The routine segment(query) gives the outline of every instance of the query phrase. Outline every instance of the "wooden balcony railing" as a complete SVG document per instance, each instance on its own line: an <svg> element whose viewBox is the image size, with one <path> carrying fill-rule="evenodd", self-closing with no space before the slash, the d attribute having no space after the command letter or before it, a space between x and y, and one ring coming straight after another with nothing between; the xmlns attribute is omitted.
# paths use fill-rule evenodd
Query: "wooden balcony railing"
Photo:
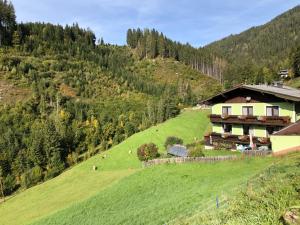
<svg viewBox="0 0 300 225"><path fill-rule="evenodd" d="M221 123L240 124L259 125L267 125L282 126L286 126L290 124L292 119L288 116L246 116L240 115L242 116L232 115L222 115L210 114L212 115L209 115L211 123Z"/></svg>
<svg viewBox="0 0 300 225"><path fill-rule="evenodd" d="M204 136L205 145L213 145L217 143L226 143L234 145L237 144L249 144L250 142L250 137L247 135L235 135L227 133L222 134L213 132ZM270 138L264 137L253 137L253 143L257 145L271 145Z"/></svg>

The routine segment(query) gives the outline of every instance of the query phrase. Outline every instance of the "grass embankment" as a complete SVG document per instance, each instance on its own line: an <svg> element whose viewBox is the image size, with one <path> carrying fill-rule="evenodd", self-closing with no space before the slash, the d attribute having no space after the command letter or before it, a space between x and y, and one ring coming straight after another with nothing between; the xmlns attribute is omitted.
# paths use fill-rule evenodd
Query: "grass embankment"
<svg viewBox="0 0 300 225"><path fill-rule="evenodd" d="M296 153L287 156L270 167L258 176L248 181L246 186L238 191L234 197L229 199L227 203L219 209L200 211L189 217L185 218L178 218L171 224L213 224L217 225L226 224L234 225L247 224L270 224L274 225L285 224L300 224L300 153Z"/></svg>
<svg viewBox="0 0 300 225"><path fill-rule="evenodd" d="M227 198L227 195L232 194L237 187L246 182L249 178L258 173L269 165L275 159L269 158L254 159L208 164L163 165L145 169L134 174L122 180L116 184L81 203L76 204L49 217L35 223L36 225L65 224L70 224L74 225L78 224L107 224L164 224L173 219L179 216L192 214L199 210L215 207L215 200L217 195L221 199Z"/></svg>
<svg viewBox="0 0 300 225"><path fill-rule="evenodd" d="M296 88L300 88L300 77L296 78L295 78L291 80L286 82L286 85Z"/></svg>
<svg viewBox="0 0 300 225"><path fill-rule="evenodd" d="M177 117L157 126L155 126L132 136L120 144L114 147L109 151L105 152L77 165L56 178L29 189L19 194L0 205L0 225L17 225L29 223L41 217L46 216L69 206L74 203L82 201L111 186L121 179L141 169L141 165L136 156L136 151L137 147L146 142L153 142L158 145L161 151L163 150L163 144L167 136L175 135L182 138L185 143L191 143L196 138L201 139L209 124L207 116L207 112L195 111L186 111ZM93 165L98 167L97 171L92 170ZM132 154L128 153L131 149ZM102 158L103 154L107 157ZM111 217L109 214L104 216Z"/></svg>

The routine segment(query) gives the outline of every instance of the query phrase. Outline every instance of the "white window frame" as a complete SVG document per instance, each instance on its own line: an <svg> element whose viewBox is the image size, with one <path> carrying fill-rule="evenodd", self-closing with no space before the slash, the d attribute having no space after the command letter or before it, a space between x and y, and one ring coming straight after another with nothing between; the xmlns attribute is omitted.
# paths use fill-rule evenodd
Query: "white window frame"
<svg viewBox="0 0 300 225"><path fill-rule="evenodd" d="M226 114L228 115L232 115L232 113L233 109L232 111L233 107L230 105L222 105L221 111L222 110L221 114L223 115L223 108L230 108L230 114Z"/></svg>
<svg viewBox="0 0 300 225"><path fill-rule="evenodd" d="M254 110L254 106L252 105L242 105L241 110L241 115L243 115L243 107L252 107L252 112L253 112L252 116L254 116L255 115Z"/></svg>
<svg viewBox="0 0 300 225"><path fill-rule="evenodd" d="M267 116L267 107L278 107L278 116L281 116L281 109L279 105L266 105L265 110L265 116Z"/></svg>

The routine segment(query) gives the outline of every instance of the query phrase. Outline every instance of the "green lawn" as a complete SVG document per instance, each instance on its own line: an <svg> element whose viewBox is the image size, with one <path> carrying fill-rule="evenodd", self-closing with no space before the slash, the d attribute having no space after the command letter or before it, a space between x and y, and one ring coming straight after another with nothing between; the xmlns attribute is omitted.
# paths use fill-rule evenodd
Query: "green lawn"
<svg viewBox="0 0 300 225"><path fill-rule="evenodd" d="M135 224L164 224L173 220L178 217L189 215L208 208L215 208L215 200L217 195L221 200L233 193L251 177L258 173L269 165L274 159L269 157L261 159L241 160L232 162L221 162L213 164L193 164L171 165L163 165L145 169L125 178L116 184L81 203L76 204L49 217L34 223L36 225L46 225L63 224L82 225L104 224L107 225L126 224L130 225Z"/></svg>
<svg viewBox="0 0 300 225"><path fill-rule="evenodd" d="M195 225L201 224L202 225L219 225L228 224L232 225L251 224L268 224L277 225L288 224L293 225L300 224L300 197L299 193L300 181L300 163L300 153L294 153L278 159L277 159L275 163L263 172L247 181L247 185L240 189L226 201L226 204L223 203L219 209L213 208L208 208L205 210L199 210L190 215L174 219L171 224L178 225L184 224ZM290 212L293 211L295 217L292 223L284 223L282 220L286 212ZM293 217L285 216L285 218L291 222ZM296 222L296 216L299 216Z"/></svg>
<svg viewBox="0 0 300 225"><path fill-rule="evenodd" d="M154 142L160 147L160 151L163 151L163 144L167 136L174 135L183 138L185 143L191 143L197 138L199 139L203 137L204 132L208 129L209 123L207 116L208 112L194 111L186 111L179 116L164 123L134 135L129 138L120 144L112 148L111 150L96 156L70 169L59 176L51 180L27 190L11 198L0 206L0 225L17 225L30 223L37 219L48 215L91 197L105 189L115 186L119 181L141 169L141 165L136 156L136 151L137 147L146 142ZM92 170L93 165L98 167L97 171ZM131 149L133 154L128 154ZM106 155L104 159L101 156Z"/></svg>

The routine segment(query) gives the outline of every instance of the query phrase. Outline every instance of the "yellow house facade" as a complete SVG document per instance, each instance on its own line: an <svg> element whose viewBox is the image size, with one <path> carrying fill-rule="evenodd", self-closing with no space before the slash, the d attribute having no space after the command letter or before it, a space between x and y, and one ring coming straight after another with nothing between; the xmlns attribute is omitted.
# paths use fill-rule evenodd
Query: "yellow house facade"
<svg viewBox="0 0 300 225"><path fill-rule="evenodd" d="M278 151L277 147L272 147L272 139L275 146L277 146L286 139L272 138L272 136L281 130L297 122L300 118L300 90L285 86L263 85L242 85L221 93L203 102L204 103L212 106L211 111L210 120L212 124L212 132L205 136L206 145L212 147L218 147L235 148L236 145L249 145L251 136L252 141L256 147L264 146ZM291 139L297 145L298 140L296 136ZM300 144L300 135L299 137L299 146Z"/></svg>

